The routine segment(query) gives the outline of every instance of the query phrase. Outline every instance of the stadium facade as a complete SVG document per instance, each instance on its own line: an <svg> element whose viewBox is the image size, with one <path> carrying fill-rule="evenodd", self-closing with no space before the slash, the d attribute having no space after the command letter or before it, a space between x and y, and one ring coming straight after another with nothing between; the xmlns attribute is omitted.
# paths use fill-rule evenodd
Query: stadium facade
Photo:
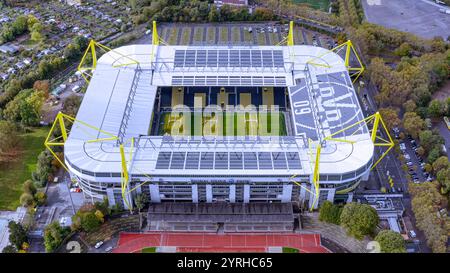
<svg viewBox="0 0 450 273"><path fill-rule="evenodd" d="M136 194L145 193L151 203L172 202L203 203L282 203L299 202L309 207L318 207L324 200L348 202L352 200L352 192L362 180L367 180L373 163L374 147L369 129L364 121L347 130L342 130L364 119L345 61L341 56L324 48L304 45L284 46L204 46L131 45L118 48L103 55L98 60L76 119L92 126L87 127L75 120L64 146L65 161L73 181L77 181L86 196L95 200L108 197L110 205L132 206ZM314 190L314 158L317 145L321 145L319 188ZM242 114L228 119L228 128L235 126L229 134L224 134L216 120L235 112ZM126 167L128 180L124 189L122 167ZM260 131L266 121L273 126L264 133ZM278 118L267 118L266 112L279 113ZM214 125L212 130L203 127L212 120ZM331 141L326 137L331 135L344 141ZM111 134L117 138L110 141ZM176 126L179 134L173 133Z"/></svg>

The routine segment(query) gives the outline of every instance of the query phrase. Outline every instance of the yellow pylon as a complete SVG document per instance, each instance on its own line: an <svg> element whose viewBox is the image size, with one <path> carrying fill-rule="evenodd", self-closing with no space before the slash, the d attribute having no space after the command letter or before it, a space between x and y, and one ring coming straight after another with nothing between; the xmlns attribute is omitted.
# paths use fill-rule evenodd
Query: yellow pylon
<svg viewBox="0 0 450 273"><path fill-rule="evenodd" d="M61 112L59 112L56 117L44 143L44 145L61 165L66 171L70 172L68 167L66 165L56 154L53 148L57 146L64 146L68 138L69 128L66 124L68 123L73 126L75 125L87 128L106 135L108 137L101 138L97 138L91 134L92 139L85 142L88 143L109 141L118 141L119 137L103 130L72 117ZM129 175L126 156L125 158L124 146L122 142L119 147L121 158L121 188L122 196L126 205L131 209L133 208L129 203L126 195L137 188L127 191L129 180ZM131 140L131 145L128 162L131 162L132 158L132 150L134 146L134 137ZM61 132L61 136L54 136L55 131L59 127ZM89 135L85 130L83 131Z"/></svg>
<svg viewBox="0 0 450 273"><path fill-rule="evenodd" d="M327 68L331 68L331 66L326 64L320 63L314 61L319 60L326 55L333 52L337 54L343 49L345 49L344 60L345 66L348 70L349 74L353 79L353 83L357 82L356 81L365 70L364 66L351 41L352 40L348 40L348 41L330 50L328 50L324 53L309 60L306 63L311 65L323 67ZM352 67L350 63L350 59L352 54L356 57L358 67Z"/></svg>
<svg viewBox="0 0 450 273"><path fill-rule="evenodd" d="M379 163L395 145L383 120L380 113L376 112L375 114L368 117L362 120L350 125L324 138L322 142L329 141L343 142L345 143L354 144L357 142L339 138L333 138L337 135L363 123L369 124L369 123L373 122L373 126L371 134L371 140L375 146L383 146L388 147L387 149L376 162L372 165L371 170L373 170ZM312 145L313 141L309 138L309 153L311 158L310 163L314 166L313 171L313 175L312 180L315 191L313 192L307 189L314 197L313 203L310 209L312 211L318 201L319 194L320 170L320 157L321 153L322 143L317 143L315 154L315 158L314 159ZM383 128L388 138L387 140L376 134L380 127L380 123L382 130ZM297 175L293 175L290 180L297 185L304 188L301 184L292 179Z"/></svg>
<svg viewBox="0 0 450 273"><path fill-rule="evenodd" d="M106 46L99 43L94 40L90 40L90 41L80 62L77 68L83 78L89 83L88 76L92 76L88 73L92 73L96 69L97 65L97 56L96 49L100 49L104 52L113 52L118 55L118 58L114 58L116 62L119 58L124 58L128 60L126 63L112 64L113 67L118 67L125 66L133 64L139 64L139 62ZM85 62L89 52L90 52L92 60L92 64L86 66Z"/></svg>

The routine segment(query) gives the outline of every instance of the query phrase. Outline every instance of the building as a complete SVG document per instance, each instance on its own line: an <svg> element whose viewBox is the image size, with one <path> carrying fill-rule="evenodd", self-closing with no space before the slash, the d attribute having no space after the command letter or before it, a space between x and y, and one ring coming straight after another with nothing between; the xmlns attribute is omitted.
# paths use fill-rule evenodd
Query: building
<svg viewBox="0 0 450 273"><path fill-rule="evenodd" d="M227 5L241 7L248 6L248 0L214 0L214 4L219 8L224 5Z"/></svg>
<svg viewBox="0 0 450 273"><path fill-rule="evenodd" d="M19 51L19 47L15 45L11 44L4 44L0 46L0 52L4 53L5 54L15 54Z"/></svg>
<svg viewBox="0 0 450 273"><path fill-rule="evenodd" d="M78 182L85 195L94 201L107 197L111 205L131 207L136 194L145 193L151 203L183 202L187 204L207 203L234 204L262 203L267 204L296 202L310 208L317 208L324 200L347 202L352 200L353 191L361 181L368 179L373 160L374 148L370 131L366 123L343 58L337 54L324 48L304 45L283 46L187 46L129 45L118 48L105 54L98 60L82 103L64 146L65 161L73 181ZM179 214L181 208L177 208L173 211ZM226 209L233 211L231 204Z"/></svg>

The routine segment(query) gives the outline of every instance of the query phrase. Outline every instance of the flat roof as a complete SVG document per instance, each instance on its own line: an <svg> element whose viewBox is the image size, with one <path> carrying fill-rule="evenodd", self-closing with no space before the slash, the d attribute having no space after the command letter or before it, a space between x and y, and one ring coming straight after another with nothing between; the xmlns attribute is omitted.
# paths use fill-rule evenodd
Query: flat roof
<svg viewBox="0 0 450 273"><path fill-rule="evenodd" d="M127 153L133 156L128 170L133 174L173 175L173 167L158 168L164 158L163 153L170 154L170 160L176 157L183 168L176 168L178 174L195 175L210 175L213 168L215 175L242 175L245 168L245 175L253 176L271 175L308 175L312 173L308 143L308 139L319 140L364 118L344 62L340 56L324 48L303 45L299 46L172 46L131 45L118 48L105 54L99 59L76 118L122 139ZM217 137L214 141L199 137L181 138L177 137L147 136L158 86L284 86L288 88L291 104L290 112L295 125L295 135L284 137ZM110 137L75 121L65 145L66 162L73 172L81 176L87 175L99 181L111 181L106 173L121 173L121 160L117 142L86 142L93 139ZM374 146L370 139L366 125L362 124L347 132L335 136L358 142L354 144L328 141L322 149L320 165L321 173L329 174L362 173L371 163ZM187 157L200 157L212 152L214 163L211 168L186 168ZM236 163L239 168L232 168L231 159L239 160L256 152L257 168L247 168ZM298 156L300 164L289 164L289 157L292 153ZM130 58L138 61L140 65L130 64ZM135 146L131 147L130 138L135 138ZM217 164L224 156L228 161Z"/></svg>

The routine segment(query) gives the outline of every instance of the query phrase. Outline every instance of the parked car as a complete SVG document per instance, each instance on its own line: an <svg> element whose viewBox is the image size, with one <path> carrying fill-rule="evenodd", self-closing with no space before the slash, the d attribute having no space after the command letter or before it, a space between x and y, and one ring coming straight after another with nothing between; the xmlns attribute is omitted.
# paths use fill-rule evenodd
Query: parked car
<svg viewBox="0 0 450 273"><path fill-rule="evenodd" d="M417 235L416 234L414 230L410 230L409 233L409 234L411 238L416 238Z"/></svg>
<svg viewBox="0 0 450 273"><path fill-rule="evenodd" d="M105 251L106 252L110 252L113 248L114 247L110 246L106 248Z"/></svg>
<svg viewBox="0 0 450 273"><path fill-rule="evenodd" d="M100 241L96 243L94 247L97 249L98 249L105 243L102 241Z"/></svg>

